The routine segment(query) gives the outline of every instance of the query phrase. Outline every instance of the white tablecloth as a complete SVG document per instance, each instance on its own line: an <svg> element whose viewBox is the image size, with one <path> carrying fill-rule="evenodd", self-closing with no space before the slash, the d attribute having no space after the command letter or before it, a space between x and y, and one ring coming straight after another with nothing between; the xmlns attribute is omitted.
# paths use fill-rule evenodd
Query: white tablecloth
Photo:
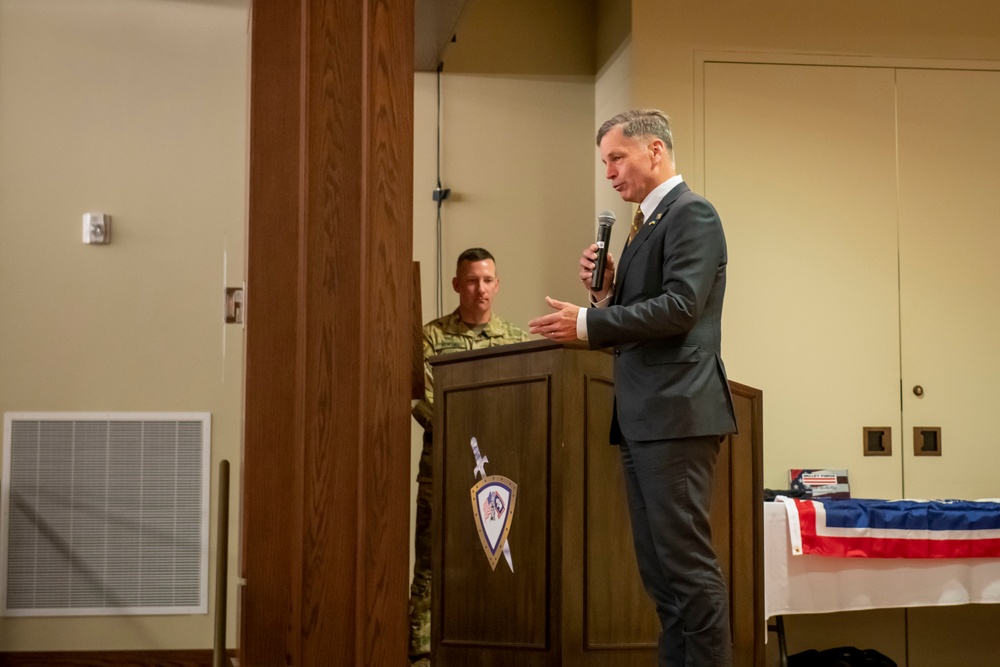
<svg viewBox="0 0 1000 667"><path fill-rule="evenodd" d="M842 558L808 555L793 556L789 544L787 515L783 503L765 503L764 512L765 572L765 612L767 617L784 614L813 613L895 607L954 605L970 603L1000 603L1000 559L886 559Z"/></svg>

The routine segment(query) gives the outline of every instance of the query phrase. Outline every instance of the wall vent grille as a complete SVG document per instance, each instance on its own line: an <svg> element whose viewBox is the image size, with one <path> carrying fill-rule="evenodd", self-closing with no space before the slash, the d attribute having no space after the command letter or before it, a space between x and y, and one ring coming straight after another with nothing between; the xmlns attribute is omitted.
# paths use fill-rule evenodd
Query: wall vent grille
<svg viewBox="0 0 1000 667"><path fill-rule="evenodd" d="M0 566L2 613L8 616L167 614L207 613L208 499L210 448L210 414L204 413L9 413L5 415Z"/></svg>

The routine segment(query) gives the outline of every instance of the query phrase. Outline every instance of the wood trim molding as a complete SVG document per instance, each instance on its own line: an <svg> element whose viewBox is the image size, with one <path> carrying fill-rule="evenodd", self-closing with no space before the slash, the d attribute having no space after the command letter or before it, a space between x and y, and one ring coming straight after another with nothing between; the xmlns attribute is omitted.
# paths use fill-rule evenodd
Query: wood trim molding
<svg viewBox="0 0 1000 667"><path fill-rule="evenodd" d="M12 652L0 653L0 667L212 667L214 652L210 649L194 649L188 650L132 651L81 651L59 652ZM235 651L229 651L229 658L235 658Z"/></svg>
<svg viewBox="0 0 1000 667"><path fill-rule="evenodd" d="M241 665L403 665L407 654L408 521L410 492L410 395L412 291L413 51L413 0L254 0L251 20L250 119L242 546L239 643Z"/></svg>

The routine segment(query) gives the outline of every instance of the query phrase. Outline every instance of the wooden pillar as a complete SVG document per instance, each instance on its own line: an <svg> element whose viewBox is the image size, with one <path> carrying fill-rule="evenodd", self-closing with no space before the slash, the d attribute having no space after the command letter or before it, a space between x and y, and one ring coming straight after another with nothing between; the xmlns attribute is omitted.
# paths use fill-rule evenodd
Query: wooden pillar
<svg viewBox="0 0 1000 667"><path fill-rule="evenodd" d="M242 577L239 650L242 666L303 665L404 665L408 635L409 399L412 233L413 0L255 0L252 9L245 416L242 503Z"/></svg>

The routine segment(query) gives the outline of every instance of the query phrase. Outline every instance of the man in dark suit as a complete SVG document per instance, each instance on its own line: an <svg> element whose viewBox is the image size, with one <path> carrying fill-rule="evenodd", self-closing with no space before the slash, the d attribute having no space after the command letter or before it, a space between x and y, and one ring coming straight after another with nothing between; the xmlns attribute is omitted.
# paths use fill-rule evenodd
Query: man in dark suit
<svg viewBox="0 0 1000 667"><path fill-rule="evenodd" d="M675 169L669 120L656 110L632 110L611 118L599 129L597 140L607 177L623 199L641 205L616 272L613 258L608 255L602 291L591 294L590 309L546 298L556 312L531 320L530 331L558 341L587 340L592 348L615 347L615 399L610 442L619 444L637 559L644 586L656 605L662 628L659 643L659 667L727 667L732 664L727 591L710 538L709 507L714 467L723 435L735 432L735 418L720 350L722 306L726 280L727 249L720 219L710 202L691 192ZM580 261L580 278L589 289L597 255L596 243L585 250Z"/></svg>

